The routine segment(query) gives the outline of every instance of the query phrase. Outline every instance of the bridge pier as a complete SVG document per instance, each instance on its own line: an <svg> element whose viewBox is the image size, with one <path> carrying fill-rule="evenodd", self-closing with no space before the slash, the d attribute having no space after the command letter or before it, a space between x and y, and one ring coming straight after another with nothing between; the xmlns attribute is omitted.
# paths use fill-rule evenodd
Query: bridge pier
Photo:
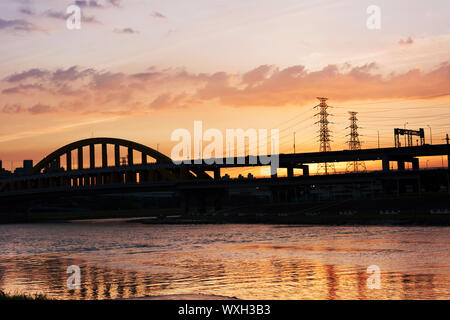
<svg viewBox="0 0 450 320"><path fill-rule="evenodd" d="M66 171L71 171L72 169L72 152L70 151L66 153Z"/></svg>
<svg viewBox="0 0 450 320"><path fill-rule="evenodd" d="M383 158L382 161L382 170L385 171L390 171L390 160L387 158Z"/></svg>
<svg viewBox="0 0 450 320"><path fill-rule="evenodd" d="M294 168L292 167L287 167L287 176L290 178L294 177Z"/></svg>
<svg viewBox="0 0 450 320"><path fill-rule="evenodd" d="M117 144L115 144L114 147L115 166L118 167L120 166L120 146Z"/></svg>
<svg viewBox="0 0 450 320"><path fill-rule="evenodd" d="M95 146L94 144L90 144L89 146L90 162L90 169L94 169L95 167Z"/></svg>
<svg viewBox="0 0 450 320"><path fill-rule="evenodd" d="M126 179L125 183L136 183L136 172L133 172L131 171L126 173Z"/></svg>
<svg viewBox="0 0 450 320"><path fill-rule="evenodd" d="M416 171L420 170L420 166L419 159L417 158L413 158L411 162L412 162L412 166L414 171Z"/></svg>
<svg viewBox="0 0 450 320"><path fill-rule="evenodd" d="M108 166L107 149L107 144L103 143L102 146L102 167L105 168Z"/></svg>
<svg viewBox="0 0 450 320"><path fill-rule="evenodd" d="M78 170L84 169L83 168L83 149L82 147L78 147L77 151L78 159Z"/></svg>
<svg viewBox="0 0 450 320"><path fill-rule="evenodd" d="M128 166L132 166L134 164L133 149L130 147L128 147Z"/></svg>
<svg viewBox="0 0 450 320"><path fill-rule="evenodd" d="M399 170L404 171L405 169L405 161L401 160L399 161L397 161L398 169Z"/></svg>
<svg viewBox="0 0 450 320"><path fill-rule="evenodd" d="M220 180L221 178L220 168L215 168L214 171L214 180Z"/></svg>

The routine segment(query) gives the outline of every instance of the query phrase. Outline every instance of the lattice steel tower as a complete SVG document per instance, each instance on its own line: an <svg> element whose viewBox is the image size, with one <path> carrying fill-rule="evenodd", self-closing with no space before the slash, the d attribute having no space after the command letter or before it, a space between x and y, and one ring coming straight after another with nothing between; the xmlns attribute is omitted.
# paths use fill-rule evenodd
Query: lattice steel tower
<svg viewBox="0 0 450 320"><path fill-rule="evenodd" d="M351 137L348 142L349 146L349 150L361 150L361 143L359 139L358 126L357 124L358 120L356 116L358 112L349 111L350 117L349 119L351 123L346 129L350 129L350 134L346 135ZM358 172L362 172L366 171L366 167L364 161L354 161L352 162L348 162L346 170L348 173L352 171L356 173Z"/></svg>
<svg viewBox="0 0 450 320"><path fill-rule="evenodd" d="M319 113L314 116L319 116L319 121L315 122L319 124L319 137L320 147L319 152L327 152L331 151L330 143L331 141L331 133L328 126L330 123L328 120L328 116L330 115L327 110L327 109L331 107L327 105L328 98L318 97L317 98L321 103L313 108L319 108ZM321 163L318 167L318 174L323 170L326 175L332 170L336 172L335 168L334 163Z"/></svg>

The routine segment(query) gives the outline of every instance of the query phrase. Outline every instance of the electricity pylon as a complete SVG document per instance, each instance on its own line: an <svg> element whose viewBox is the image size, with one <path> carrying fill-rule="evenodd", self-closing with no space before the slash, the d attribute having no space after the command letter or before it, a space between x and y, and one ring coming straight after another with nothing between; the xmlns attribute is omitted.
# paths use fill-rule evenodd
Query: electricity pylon
<svg viewBox="0 0 450 320"><path fill-rule="evenodd" d="M350 129L350 134L346 135L351 137L348 142L349 146L349 150L361 150L361 143L359 139L358 127L357 122L358 120L356 116L358 112L349 111L350 117L349 119L351 123L346 129ZM366 167L364 162L356 160L348 163L347 164L346 172L350 172L352 171L356 173L358 172L362 172L366 171Z"/></svg>
<svg viewBox="0 0 450 320"><path fill-rule="evenodd" d="M319 112L314 116L319 116L319 121L315 122L319 124L319 139L320 145L319 152L328 152L332 150L330 145L331 139L331 134L328 126L330 123L328 120L328 116L330 115L327 110L327 109L331 107L327 105L328 98L318 97L317 98L321 103L313 108L319 108ZM334 163L325 163L327 162L318 164L318 174L323 170L326 176L332 170L336 174Z"/></svg>

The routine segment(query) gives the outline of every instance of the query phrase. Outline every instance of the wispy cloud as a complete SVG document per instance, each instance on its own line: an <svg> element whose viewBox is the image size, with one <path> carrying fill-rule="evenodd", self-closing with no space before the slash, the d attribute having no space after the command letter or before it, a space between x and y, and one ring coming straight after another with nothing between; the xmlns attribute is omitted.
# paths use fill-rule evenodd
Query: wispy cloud
<svg viewBox="0 0 450 320"><path fill-rule="evenodd" d="M70 14L68 14L62 11L58 11L51 9L44 12L44 16L55 19L62 20L66 20L69 18ZM87 23L97 24L101 24L101 23L96 17L92 15L93 16L82 15L81 18L82 22Z"/></svg>
<svg viewBox="0 0 450 320"><path fill-rule="evenodd" d="M130 34L135 34L139 33L139 32L131 28L127 27L128 28L120 28L122 29L118 28L114 29L113 32L121 34L127 34L132 35Z"/></svg>
<svg viewBox="0 0 450 320"><path fill-rule="evenodd" d="M153 11L151 14L151 15L153 18L162 19L166 19L167 17L161 13L156 11Z"/></svg>
<svg viewBox="0 0 450 320"><path fill-rule="evenodd" d="M0 136L0 143L12 141L25 138L31 137L35 138L37 136L48 134L54 134L59 132L63 132L69 130L80 127L96 124L107 122L111 122L116 120L121 117L115 116L114 117L92 120L83 121L69 124L65 125L55 126L43 128L36 130L24 131L17 133Z"/></svg>
<svg viewBox="0 0 450 320"><path fill-rule="evenodd" d="M84 8L105 9L105 8L114 7L118 8L122 7L121 0L108 0L104 1L94 0L76 0L74 3L80 7Z"/></svg>
<svg viewBox="0 0 450 320"><path fill-rule="evenodd" d="M0 30L10 31L17 32L45 32L45 29L38 26L26 20L22 19L15 19L11 20L1 19L0 17Z"/></svg>
<svg viewBox="0 0 450 320"><path fill-rule="evenodd" d="M229 107L252 107L259 106L278 107L300 105L310 101L320 94L325 94L340 102L385 99L410 99L437 96L450 93L447 86L450 81L450 62L445 62L430 70L411 69L406 72L385 76L379 73L377 63L371 63L357 66L345 65L328 65L320 70L310 71L304 66L298 65L282 68L272 65L263 65L243 73L218 72L214 73L192 73L182 69L170 69L160 70L153 68L138 73L128 74L75 66L65 69L49 70L37 68L13 74L5 78L4 83L15 85L2 91L2 95L9 107L3 109L3 113L20 113L25 111L35 115L53 112L66 112L82 114L130 114L168 108L186 108L211 104ZM53 106L37 104L29 105L25 101L52 101ZM21 108L11 107L20 104Z"/></svg>
<svg viewBox="0 0 450 320"><path fill-rule="evenodd" d="M36 14L34 10L28 7L23 7L19 9L19 12L22 14L30 16L34 16Z"/></svg>
<svg viewBox="0 0 450 320"><path fill-rule="evenodd" d="M397 43L400 45L411 45L415 42L414 41L411 37L406 38L408 39L402 39Z"/></svg>

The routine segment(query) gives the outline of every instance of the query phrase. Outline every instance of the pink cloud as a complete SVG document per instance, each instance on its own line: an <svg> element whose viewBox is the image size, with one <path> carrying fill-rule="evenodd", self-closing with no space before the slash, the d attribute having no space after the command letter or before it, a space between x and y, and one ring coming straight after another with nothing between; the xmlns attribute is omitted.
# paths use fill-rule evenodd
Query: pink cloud
<svg viewBox="0 0 450 320"><path fill-rule="evenodd" d="M54 71L36 68L11 75L3 80L5 84L14 83L15 87L7 87L2 93L5 102L9 105L27 105L22 99L28 97L36 101L52 101L57 107L37 104L29 106L27 111L37 114L59 111L85 113L99 113L112 112L116 113L139 112L169 108L187 108L193 105L206 105L212 103L226 106L241 107L268 106L278 107L302 104L322 95L330 97L335 101L344 101L370 99L405 99L437 96L449 94L450 72L450 64L446 61L429 71L413 69L403 73L386 75L379 74L377 63L371 63L359 66L343 65L329 65L317 71L310 71L305 66L299 65L282 68L271 65L263 65L243 73L218 72L214 73L192 73L182 69L173 69L159 70L154 68L131 74L103 71L75 66L65 69L58 69ZM14 109L4 109L3 113Z"/></svg>

